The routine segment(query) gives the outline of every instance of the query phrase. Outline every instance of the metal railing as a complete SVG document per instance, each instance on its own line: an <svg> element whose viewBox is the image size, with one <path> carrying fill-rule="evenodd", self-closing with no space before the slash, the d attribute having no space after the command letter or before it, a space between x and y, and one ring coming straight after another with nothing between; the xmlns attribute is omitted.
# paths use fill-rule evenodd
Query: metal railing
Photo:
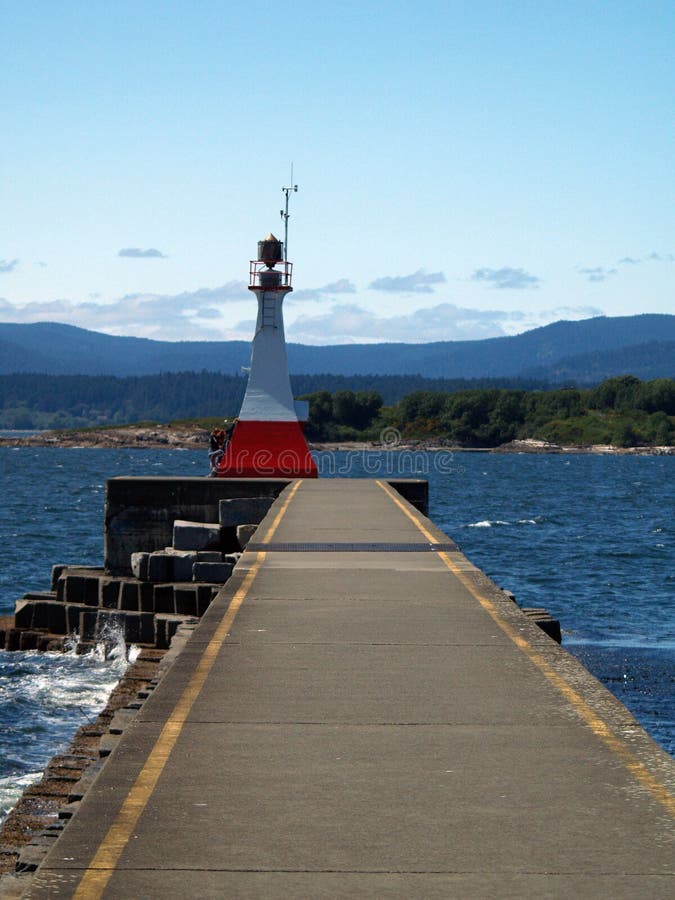
<svg viewBox="0 0 675 900"><path fill-rule="evenodd" d="M275 267L271 269L261 260L251 260L249 272L249 289L282 290L286 291L292 288L292 273L293 263L286 261L281 261L277 263Z"/></svg>

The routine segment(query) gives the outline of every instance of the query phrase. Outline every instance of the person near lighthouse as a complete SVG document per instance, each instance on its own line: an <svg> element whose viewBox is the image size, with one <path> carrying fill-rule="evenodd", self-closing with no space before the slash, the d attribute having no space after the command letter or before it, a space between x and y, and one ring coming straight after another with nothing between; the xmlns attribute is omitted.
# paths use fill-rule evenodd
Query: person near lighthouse
<svg viewBox="0 0 675 900"><path fill-rule="evenodd" d="M221 429L214 428L210 434L209 443L209 475L214 476L223 453L223 449L225 437L225 432Z"/></svg>
<svg viewBox="0 0 675 900"><path fill-rule="evenodd" d="M224 440L223 447L225 448L232 438L233 434L238 422L238 418L236 417L231 420L225 429L224 434Z"/></svg>

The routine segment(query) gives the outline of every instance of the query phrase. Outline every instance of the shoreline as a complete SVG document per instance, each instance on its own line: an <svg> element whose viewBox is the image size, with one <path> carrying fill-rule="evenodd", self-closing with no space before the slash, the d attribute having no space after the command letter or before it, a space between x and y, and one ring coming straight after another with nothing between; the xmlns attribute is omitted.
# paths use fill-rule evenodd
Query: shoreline
<svg viewBox="0 0 675 900"><path fill-rule="evenodd" d="M209 431L200 427L186 428L159 425L155 426L126 426L114 428L56 431L46 431L25 436L0 437L0 447L20 448L41 447L118 449L145 449L208 450ZM563 445L535 439L515 440L497 447L469 447L454 445L438 439L421 439L387 443L370 441L309 442L310 449L318 451L350 451L354 452L381 451L413 451L458 453L469 452L494 453L539 453L662 456L675 455L675 446L649 446L619 447L611 445Z"/></svg>

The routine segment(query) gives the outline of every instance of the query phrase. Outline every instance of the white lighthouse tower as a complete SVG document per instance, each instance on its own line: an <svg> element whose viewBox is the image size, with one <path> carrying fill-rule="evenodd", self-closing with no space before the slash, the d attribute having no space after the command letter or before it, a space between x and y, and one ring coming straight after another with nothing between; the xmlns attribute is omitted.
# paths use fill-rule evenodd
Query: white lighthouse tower
<svg viewBox="0 0 675 900"><path fill-rule="evenodd" d="M250 262L249 290L256 294L258 309L255 335L253 341L249 378L238 422L216 472L217 477L317 477L317 467L310 453L297 416L288 371L282 309L283 300L292 289L292 264L283 259L283 245L272 233L258 244L258 259Z"/></svg>

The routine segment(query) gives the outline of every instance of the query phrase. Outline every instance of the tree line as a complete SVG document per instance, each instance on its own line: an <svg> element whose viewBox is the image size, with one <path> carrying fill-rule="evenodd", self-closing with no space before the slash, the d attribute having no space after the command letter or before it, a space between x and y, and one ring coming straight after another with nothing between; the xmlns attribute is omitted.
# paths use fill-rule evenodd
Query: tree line
<svg viewBox="0 0 675 900"><path fill-rule="evenodd" d="M527 391L515 389L475 388L451 392L416 390L387 407L376 392L320 391L304 397L311 403L307 437L316 440L376 439L385 429L396 428L403 439L432 439L466 447L495 447L513 440L532 438L571 444L612 444L616 446L672 446L675 442L675 379L659 379L643 382L632 376L618 376L589 389L569 388Z"/></svg>
<svg viewBox="0 0 675 900"><path fill-rule="evenodd" d="M609 378L593 388L566 387L546 390L538 383L428 379L417 376L356 376L310 375L291 377L294 394L310 401L309 438L316 441L377 440L384 429L395 428L404 440L427 439L470 447L494 447L514 439L535 438L559 443L633 445L675 445L675 379L666 378L644 381L630 375ZM143 421L162 423L188 419L234 416L240 411L247 377L205 372L187 372L133 377L16 375L0 376L0 429L67 428L125 424Z"/></svg>
<svg viewBox="0 0 675 900"><path fill-rule="evenodd" d="M239 411L246 386L246 376L201 371L138 376L107 376L23 374L0 375L0 429L71 428L125 424L142 421L164 423L179 419L234 416ZM295 396L321 391L376 391L386 404L393 404L412 390L453 391L469 387L520 387L527 389L546 386L538 381L434 379L417 376L347 376L325 374L290 376Z"/></svg>

